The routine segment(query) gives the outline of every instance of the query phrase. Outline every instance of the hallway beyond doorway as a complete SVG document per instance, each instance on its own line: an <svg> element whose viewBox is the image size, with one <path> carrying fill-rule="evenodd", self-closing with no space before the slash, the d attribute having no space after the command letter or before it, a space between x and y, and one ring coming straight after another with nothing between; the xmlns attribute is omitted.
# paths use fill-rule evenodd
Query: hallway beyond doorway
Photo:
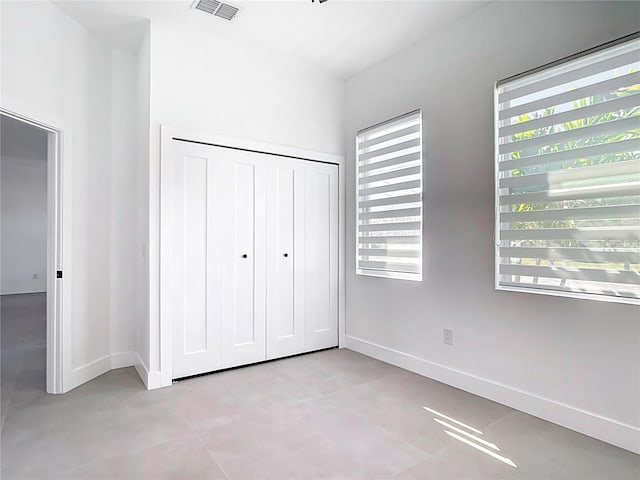
<svg viewBox="0 0 640 480"><path fill-rule="evenodd" d="M46 293L41 293L28 294L6 295L0 296L1 324L0 330L1 340L1 370L0 381L2 426L8 410L11 406L20 404L31 399L42 395L46 390Z"/></svg>

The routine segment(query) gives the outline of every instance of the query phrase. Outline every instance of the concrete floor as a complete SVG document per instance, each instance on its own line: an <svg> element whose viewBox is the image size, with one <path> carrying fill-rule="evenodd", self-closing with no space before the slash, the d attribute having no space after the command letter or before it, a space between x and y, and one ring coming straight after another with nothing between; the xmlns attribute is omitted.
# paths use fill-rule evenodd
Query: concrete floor
<svg viewBox="0 0 640 480"><path fill-rule="evenodd" d="M256 478L425 479L640 479L640 456L625 451L495 403L346 350L333 350L239 369L179 382L170 388L147 392L131 367L112 371L62 396L45 395L44 294L2 297L2 479L252 479ZM447 434L446 430L504 458L496 458ZM422 408L426 407L466 424L461 425Z"/></svg>

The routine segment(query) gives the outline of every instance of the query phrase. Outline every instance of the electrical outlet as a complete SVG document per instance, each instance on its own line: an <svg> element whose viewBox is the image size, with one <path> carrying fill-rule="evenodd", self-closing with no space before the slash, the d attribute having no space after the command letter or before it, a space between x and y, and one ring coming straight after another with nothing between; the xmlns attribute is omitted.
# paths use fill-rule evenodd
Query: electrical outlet
<svg viewBox="0 0 640 480"><path fill-rule="evenodd" d="M38 279L38 275L39 277L38 273L33 273L32 278L34 279Z"/></svg>
<svg viewBox="0 0 640 480"><path fill-rule="evenodd" d="M449 345L453 345L453 330L451 329L444 329L443 334L443 340L445 344Z"/></svg>

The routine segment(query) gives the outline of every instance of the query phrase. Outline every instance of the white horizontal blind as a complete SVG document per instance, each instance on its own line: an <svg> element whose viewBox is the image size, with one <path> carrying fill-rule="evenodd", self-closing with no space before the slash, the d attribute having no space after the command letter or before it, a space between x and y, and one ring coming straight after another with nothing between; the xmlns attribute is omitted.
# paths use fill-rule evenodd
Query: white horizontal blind
<svg viewBox="0 0 640 480"><path fill-rule="evenodd" d="M496 162L496 288L534 291L568 295L583 294L596 298L638 303L640 292L640 38L631 40L496 86Z"/></svg>
<svg viewBox="0 0 640 480"><path fill-rule="evenodd" d="M418 281L422 280L422 112L416 111L357 133L356 139L357 161L357 216L356 273L360 274Z"/></svg>

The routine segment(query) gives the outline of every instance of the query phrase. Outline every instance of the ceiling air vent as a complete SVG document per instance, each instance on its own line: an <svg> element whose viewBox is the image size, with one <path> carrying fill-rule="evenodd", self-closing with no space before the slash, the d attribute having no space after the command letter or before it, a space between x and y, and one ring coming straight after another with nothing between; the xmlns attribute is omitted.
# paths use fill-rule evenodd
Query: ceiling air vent
<svg viewBox="0 0 640 480"><path fill-rule="evenodd" d="M215 0L197 0L193 3L192 8L228 20L233 20L239 11L239 8L232 5Z"/></svg>
<svg viewBox="0 0 640 480"><path fill-rule="evenodd" d="M232 20L237 14L239 10L239 8L233 6L228 4L222 3L214 15L228 20Z"/></svg>

